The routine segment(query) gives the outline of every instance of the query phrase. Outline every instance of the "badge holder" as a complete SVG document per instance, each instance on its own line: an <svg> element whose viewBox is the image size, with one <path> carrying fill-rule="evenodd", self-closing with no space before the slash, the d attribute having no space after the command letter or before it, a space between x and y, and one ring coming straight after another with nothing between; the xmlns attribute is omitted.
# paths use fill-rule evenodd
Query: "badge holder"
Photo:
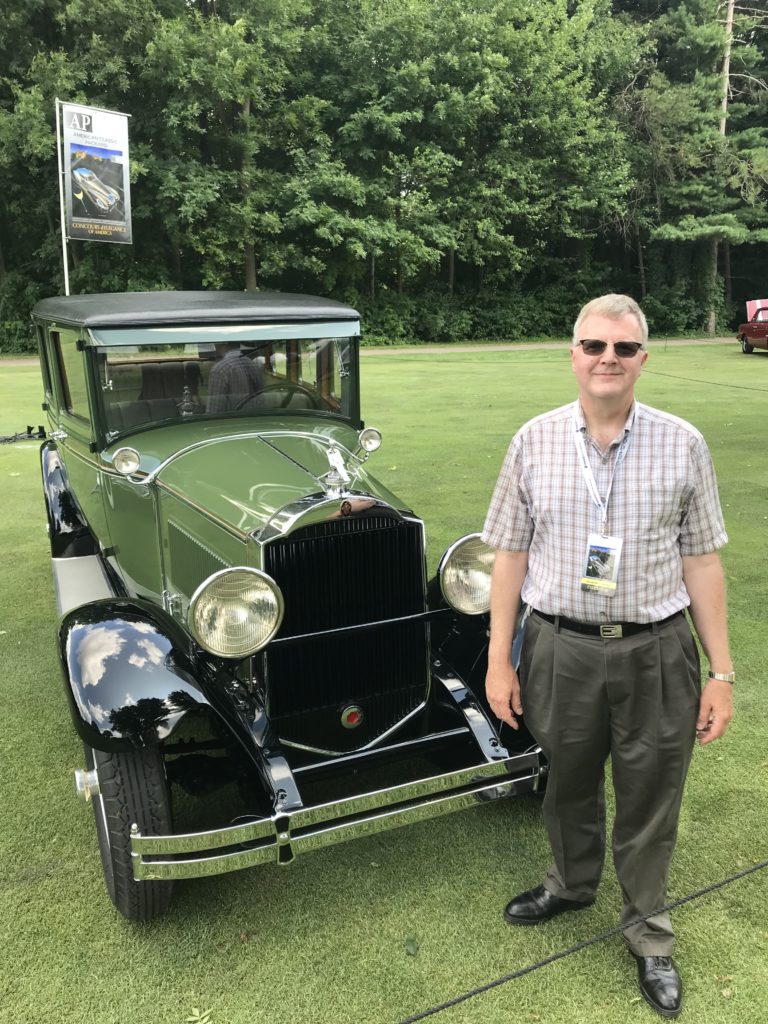
<svg viewBox="0 0 768 1024"><path fill-rule="evenodd" d="M598 592L607 597L613 596L616 591L620 559L623 542L621 538L606 536L599 534L589 534L587 544L586 567L580 582L582 591Z"/></svg>

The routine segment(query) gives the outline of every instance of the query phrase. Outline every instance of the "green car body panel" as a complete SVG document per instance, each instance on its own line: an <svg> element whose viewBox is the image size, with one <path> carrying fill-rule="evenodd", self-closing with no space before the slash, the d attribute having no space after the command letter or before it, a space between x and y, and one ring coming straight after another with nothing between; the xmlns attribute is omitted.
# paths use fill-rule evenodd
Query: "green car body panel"
<svg viewBox="0 0 768 1024"><path fill-rule="evenodd" d="M140 455L140 467L135 480L127 480L110 467L115 446L102 454L101 495L108 508L109 534L113 550L110 560L133 596L161 595L168 586L182 597L185 609L193 593L188 588L177 591L179 577L164 579L163 565L169 571L168 523L174 524L211 556L199 558L201 570L207 566L219 569L238 564L261 567L260 552L252 540L284 507L323 491L318 479L328 470L327 449L333 443L349 456L356 446L358 432L346 426L301 419L301 434L289 433L290 423L265 420L256 434L252 422L228 421L226 435L218 436L194 423L142 432L120 442L120 447L130 444ZM406 512L395 495L360 466L354 489ZM199 585L205 577L184 572L183 579ZM92 505L85 511L89 519L101 513Z"/></svg>

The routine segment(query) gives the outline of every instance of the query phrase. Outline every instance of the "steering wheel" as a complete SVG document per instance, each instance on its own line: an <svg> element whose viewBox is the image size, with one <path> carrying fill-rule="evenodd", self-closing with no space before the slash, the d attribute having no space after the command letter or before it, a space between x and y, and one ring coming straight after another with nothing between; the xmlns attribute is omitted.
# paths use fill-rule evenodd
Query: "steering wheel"
<svg viewBox="0 0 768 1024"><path fill-rule="evenodd" d="M279 390L285 390L286 394L279 407L282 409L288 407L292 398L296 394L301 394L305 396L310 400L312 409L319 409L322 407L318 396L305 386L292 382L282 382L279 386Z"/></svg>
<svg viewBox="0 0 768 1024"><path fill-rule="evenodd" d="M263 391L258 391L244 396L234 407L235 411L242 409L251 402L259 398L263 395Z"/></svg>
<svg viewBox="0 0 768 1024"><path fill-rule="evenodd" d="M235 407L236 411L242 409L249 403L270 392L286 392L277 408L284 409L288 407L292 398L296 394L304 395L311 403L310 408L315 409L322 409L323 405L319 397L305 386L291 381L282 381L278 384L275 384L259 392L245 396Z"/></svg>

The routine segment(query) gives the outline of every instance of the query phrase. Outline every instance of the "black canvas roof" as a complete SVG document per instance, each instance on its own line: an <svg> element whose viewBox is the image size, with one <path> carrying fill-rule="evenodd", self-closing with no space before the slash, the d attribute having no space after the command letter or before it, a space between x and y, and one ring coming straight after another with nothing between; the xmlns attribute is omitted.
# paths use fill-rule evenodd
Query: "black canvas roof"
<svg viewBox="0 0 768 1024"><path fill-rule="evenodd" d="M94 327L203 323L220 323L250 321L314 321L359 319L359 312L337 301L313 296L274 292L199 291L152 291L79 295L43 299L33 308L32 315L61 323Z"/></svg>

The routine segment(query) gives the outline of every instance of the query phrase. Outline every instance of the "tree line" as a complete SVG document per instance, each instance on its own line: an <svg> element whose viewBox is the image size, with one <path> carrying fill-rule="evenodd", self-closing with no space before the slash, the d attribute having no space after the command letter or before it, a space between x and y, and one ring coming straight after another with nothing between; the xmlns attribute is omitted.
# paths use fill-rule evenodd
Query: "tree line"
<svg viewBox="0 0 768 1024"><path fill-rule="evenodd" d="M6 0L0 39L0 322L24 321L36 298L62 292L54 98L129 112L134 245L72 242L70 248L72 292L176 288L278 289L326 294L358 305L365 316L370 336L390 341L562 335L579 304L602 290L626 290L642 301L655 332L724 330L740 319L744 299L768 294L768 16L764 0L156 0Z"/></svg>

